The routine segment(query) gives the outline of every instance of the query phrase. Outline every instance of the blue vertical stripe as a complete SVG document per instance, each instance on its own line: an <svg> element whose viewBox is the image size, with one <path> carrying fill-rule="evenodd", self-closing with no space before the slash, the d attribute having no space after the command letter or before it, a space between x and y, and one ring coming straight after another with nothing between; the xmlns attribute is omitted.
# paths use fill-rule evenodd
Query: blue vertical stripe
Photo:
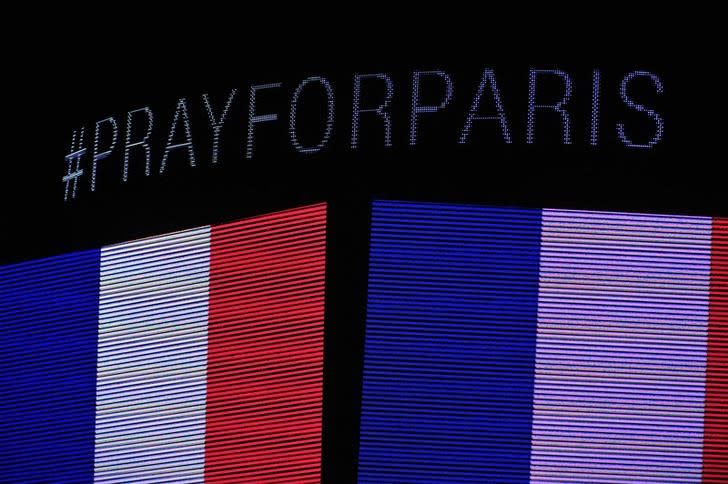
<svg viewBox="0 0 728 484"><path fill-rule="evenodd" d="M359 483L385 484L458 483L528 483L529 469L538 293L540 211L437 204L377 201L373 208L359 461Z"/></svg>
<svg viewBox="0 0 728 484"><path fill-rule="evenodd" d="M93 250L0 267L0 481L4 483L33 484L81 484L93 481L94 419L99 278L99 250Z"/></svg>

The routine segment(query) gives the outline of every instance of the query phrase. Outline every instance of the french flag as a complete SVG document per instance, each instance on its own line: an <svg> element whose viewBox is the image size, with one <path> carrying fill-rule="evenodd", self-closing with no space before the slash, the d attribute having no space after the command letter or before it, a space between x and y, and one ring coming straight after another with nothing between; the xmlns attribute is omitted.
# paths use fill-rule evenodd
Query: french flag
<svg viewBox="0 0 728 484"><path fill-rule="evenodd" d="M7 445L0 446L0 481L10 483L288 483L320 483L326 206L319 204L221 225L209 226L0 268L0 322L3 353L0 363L0 430Z"/></svg>
<svg viewBox="0 0 728 484"><path fill-rule="evenodd" d="M432 484L516 484L728 483L728 220L719 218L569 210L505 208L439 203L376 201L373 206L358 479L359 484L427 483Z"/></svg>
<svg viewBox="0 0 728 484"><path fill-rule="evenodd" d="M512 208L380 200L373 203L372 210L358 468L359 484L725 483L728 469L728 220L720 218L570 210ZM322 204L0 268L1 387L0 412L0 481L11 483L319 483L321 478L322 397L326 207Z"/></svg>

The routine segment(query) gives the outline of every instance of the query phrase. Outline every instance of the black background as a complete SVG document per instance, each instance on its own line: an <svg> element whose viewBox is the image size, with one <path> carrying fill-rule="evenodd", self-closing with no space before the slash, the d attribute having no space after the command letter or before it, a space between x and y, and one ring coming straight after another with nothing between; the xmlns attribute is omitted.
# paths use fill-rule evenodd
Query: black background
<svg viewBox="0 0 728 484"><path fill-rule="evenodd" d="M377 197L539 207L590 209L728 216L719 117L722 87L714 80L712 63L703 63L691 55L705 46L675 47L647 39L609 51L569 54L558 48L511 53L492 44L489 51L473 44L393 55L371 45L358 54L341 45L322 44L284 53L264 51L252 44L229 45L225 52L172 55L163 48L154 54L147 51L50 50L25 62L7 98L5 154L1 264L100 246L191 227L222 222L319 201L328 201L323 482L355 483L365 311L370 200ZM287 129L291 93L299 81L313 75L326 77L335 89L335 124L330 143L317 155L295 153ZM90 164L86 156L77 199L64 203L62 177L73 130L86 125L87 137L93 134L93 122L112 115L119 121L122 135L113 158L101 161L97 192L89 192ZM538 113L535 144L525 144L528 68L561 69L572 75L574 90L570 104L573 145L562 146L559 118ZM387 72L394 81L392 148L384 148L381 122L363 114L359 149L350 149L353 73ZM444 69L456 83L453 103L440 114L421 117L418 146L408 146L412 70ZM619 99L619 81L632 70L648 70L660 76L666 90L657 96L649 83L634 82L635 97L664 115L665 136L653 150L627 149L617 138L615 124L624 121L637 141L649 139L655 128L645 114L630 112ZM496 122L475 123L468 146L456 143L480 76L483 68L494 68L514 143L505 146ZM151 177L145 177L140 153L132 155L129 182L122 184L120 151L126 111L149 105L156 115ZM198 166L189 168L184 150L172 152L165 175L158 175L159 161L177 98L187 97ZM249 85L282 81L282 89L261 96L259 112L278 111L280 121L257 127L254 159L244 158ZM200 95L210 93L217 116L231 88L240 90L222 132L219 164L210 166L210 130ZM325 113L323 99L314 87L301 100L300 123L302 140L315 140ZM592 69L602 69L600 146L589 146ZM441 84L423 84L424 103L443 94ZM561 86L544 83L544 102L559 95ZM484 95L483 112L493 109Z"/></svg>

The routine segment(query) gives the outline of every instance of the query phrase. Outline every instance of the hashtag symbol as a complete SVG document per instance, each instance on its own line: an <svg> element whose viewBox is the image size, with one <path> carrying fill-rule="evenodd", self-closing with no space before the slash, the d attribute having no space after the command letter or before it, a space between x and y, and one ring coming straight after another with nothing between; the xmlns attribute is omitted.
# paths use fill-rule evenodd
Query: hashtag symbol
<svg viewBox="0 0 728 484"><path fill-rule="evenodd" d="M81 128L79 132L74 131L72 136L71 151L65 158L67 165L67 170L62 179L65 184L65 188L64 201L68 201L70 190L71 194L71 198L76 198L78 179L83 173L83 169L80 168L81 158L86 153L86 149L83 145L85 128Z"/></svg>

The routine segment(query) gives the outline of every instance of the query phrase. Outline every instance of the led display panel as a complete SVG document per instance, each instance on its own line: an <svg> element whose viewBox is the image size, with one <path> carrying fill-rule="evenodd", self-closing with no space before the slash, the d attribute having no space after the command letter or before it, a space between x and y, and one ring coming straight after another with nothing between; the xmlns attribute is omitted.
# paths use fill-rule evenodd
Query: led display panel
<svg viewBox="0 0 728 484"><path fill-rule="evenodd" d="M726 425L726 220L706 217L564 210L525 210L452 204L376 201L373 205L359 459L359 483L592 482L615 483L643 482L708 483L725 482L727 456Z"/></svg>
<svg viewBox="0 0 728 484"><path fill-rule="evenodd" d="M0 449L0 476L6 482L100 483L247 482L320 483L323 364L323 338L326 206L319 204L255 217L227 224L203 227L0 268L0 322L2 326L3 380L0 427L14 444Z"/></svg>

